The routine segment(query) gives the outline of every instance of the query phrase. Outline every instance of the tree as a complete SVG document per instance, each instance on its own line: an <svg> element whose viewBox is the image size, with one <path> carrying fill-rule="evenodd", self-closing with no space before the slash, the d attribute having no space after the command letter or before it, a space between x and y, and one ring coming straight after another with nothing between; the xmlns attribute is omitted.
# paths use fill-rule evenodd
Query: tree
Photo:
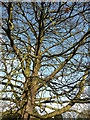
<svg viewBox="0 0 90 120"><path fill-rule="evenodd" d="M52 2L2 2L2 19L1 28L2 26L1 55L2 58L1 63L1 73L0 77L1 81L0 83L2 86L2 101L8 101L8 110L2 114L6 115L8 113L15 114L17 113L21 115L21 118L25 118L28 120L34 118L42 119L49 118L59 115L69 110L75 103L80 102L84 102L79 99L80 96L83 91L86 78L88 74L87 57L89 57L88 52L88 45L89 41L88 39L90 32L88 28L88 23L89 5L88 1L87 3L59 2L54 3ZM38 115L35 111L36 108L38 111ZM52 110L48 113L47 109Z"/></svg>

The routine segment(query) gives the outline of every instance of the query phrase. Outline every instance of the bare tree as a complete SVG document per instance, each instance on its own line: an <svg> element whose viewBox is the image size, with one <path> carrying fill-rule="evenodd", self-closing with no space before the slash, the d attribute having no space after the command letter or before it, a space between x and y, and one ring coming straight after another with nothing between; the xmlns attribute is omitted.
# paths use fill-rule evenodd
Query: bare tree
<svg viewBox="0 0 90 120"><path fill-rule="evenodd" d="M88 24L89 20L88 21L89 7L89 3L75 2L55 2L57 3L49 2L2 2L2 21L1 25L2 29L1 50L2 57L1 64L2 67L0 68L1 72L0 78L1 80L0 84L2 85L2 100L8 101L8 106L9 110L2 114L10 113L14 114L19 113L22 118L26 118L28 120L35 117L41 119L46 118L50 118L54 116L59 115L67 111L76 103L83 102L83 100L79 100L80 96L83 91L86 78L88 74L87 58L88 56L88 45L89 41L88 39L90 32L88 28ZM35 112L36 107L39 113ZM48 114L47 109L51 110ZM90 102L89 100L85 102Z"/></svg>

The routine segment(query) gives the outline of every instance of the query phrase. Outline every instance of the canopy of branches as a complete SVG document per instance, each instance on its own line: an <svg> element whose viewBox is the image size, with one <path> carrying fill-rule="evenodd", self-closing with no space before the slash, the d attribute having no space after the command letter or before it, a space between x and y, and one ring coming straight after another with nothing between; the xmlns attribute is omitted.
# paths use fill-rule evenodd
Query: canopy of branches
<svg viewBox="0 0 90 120"><path fill-rule="evenodd" d="M89 37L90 33L89 26L89 19L88 17L90 8L89 7L89 2L54 2L56 3L50 2L2 2L2 21L0 24L2 28L2 37L0 41L1 45L1 50L0 73L0 77L1 81L0 83L2 87L2 96L1 100L5 101L6 106L4 106L3 111L8 111L2 114L10 113L14 114L15 113L19 113L22 118L27 118L27 120L34 117L39 118L48 118L56 116L69 111L72 106L76 103L85 102L90 102L90 101L80 100L79 99L84 89L85 85L85 81L89 81L87 77L89 68L88 62L89 56ZM38 112L34 112L36 108Z"/></svg>

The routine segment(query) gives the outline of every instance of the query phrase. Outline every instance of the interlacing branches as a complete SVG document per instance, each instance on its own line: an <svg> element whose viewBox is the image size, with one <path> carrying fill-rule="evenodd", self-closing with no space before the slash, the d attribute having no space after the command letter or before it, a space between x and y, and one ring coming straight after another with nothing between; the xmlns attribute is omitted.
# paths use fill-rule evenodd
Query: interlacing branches
<svg viewBox="0 0 90 120"><path fill-rule="evenodd" d="M72 106L76 103L90 103L90 99L79 99L85 87L85 81L87 80L88 72L89 68L87 64L88 64L87 58L89 58L88 49L90 31L88 28L89 19L88 21L89 7L89 3L83 3L55 2L57 3L49 2L2 2L2 23L0 23L2 30L2 38L0 42L2 44L1 49L1 62L0 71L1 75L0 76L2 88L2 98L0 98L4 101L8 101L8 110L2 114L12 113L14 114L19 113L21 116L21 118L25 118L28 120L31 118L50 118L61 114L71 110ZM49 114L47 111L47 108L51 110ZM35 112L35 109L38 109L38 112Z"/></svg>

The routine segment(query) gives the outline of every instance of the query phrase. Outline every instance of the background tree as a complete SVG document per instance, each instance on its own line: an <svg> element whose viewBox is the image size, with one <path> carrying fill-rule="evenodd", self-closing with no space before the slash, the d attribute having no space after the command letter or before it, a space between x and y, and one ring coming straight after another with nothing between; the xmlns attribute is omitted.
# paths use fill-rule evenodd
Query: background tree
<svg viewBox="0 0 90 120"><path fill-rule="evenodd" d="M89 3L60 2L52 3L54 2L12 2L2 2L2 21L1 25L2 29L1 50L2 55L1 66L1 74L0 76L1 80L0 84L2 84L2 100L8 101L7 107L11 109L5 111L4 115L8 113L14 114L19 113L21 116L21 118L26 118L27 120L31 118L50 118L54 116L59 115L69 110L75 103L80 102L84 102L79 99L80 96L83 91L86 78L88 74L87 58L89 57L88 52L88 45L89 41L88 39L90 32L88 29L88 25ZM37 107L39 114L35 113ZM49 114L47 111L47 108L51 110Z"/></svg>

